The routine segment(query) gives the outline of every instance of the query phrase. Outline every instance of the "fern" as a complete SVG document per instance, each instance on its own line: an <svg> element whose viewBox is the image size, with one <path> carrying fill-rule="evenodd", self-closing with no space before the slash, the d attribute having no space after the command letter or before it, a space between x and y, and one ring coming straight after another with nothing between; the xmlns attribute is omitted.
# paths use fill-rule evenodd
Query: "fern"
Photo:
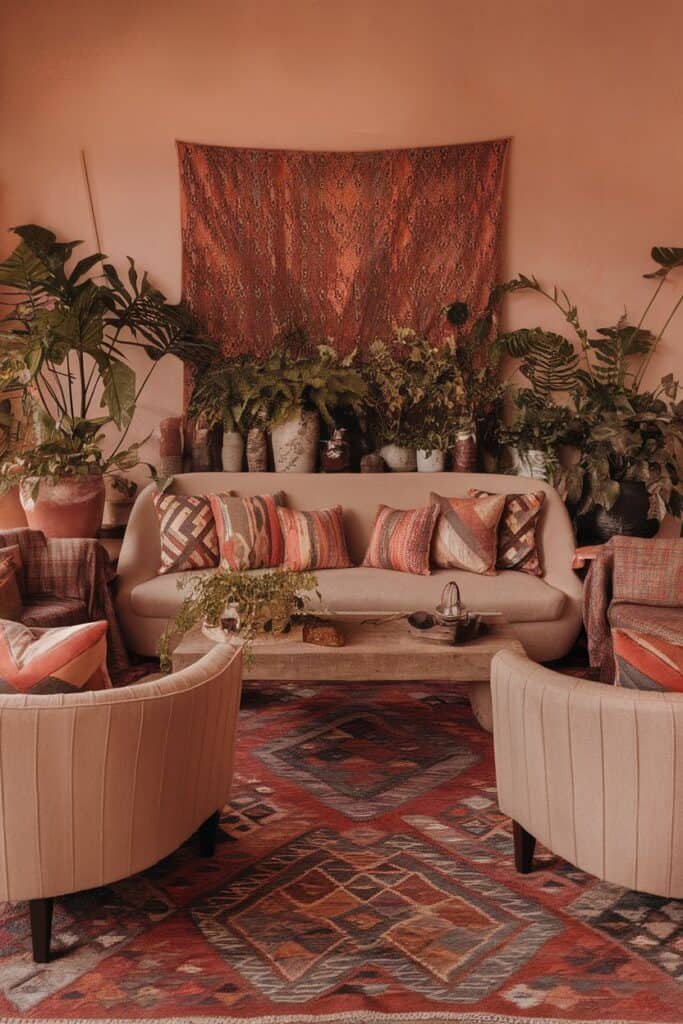
<svg viewBox="0 0 683 1024"><path fill-rule="evenodd" d="M523 329L500 336L497 343L501 350L512 357L522 359L521 370L530 382L535 397L546 400L553 392L573 391L577 384L577 371L579 358L569 340L562 336L538 327L532 330Z"/></svg>

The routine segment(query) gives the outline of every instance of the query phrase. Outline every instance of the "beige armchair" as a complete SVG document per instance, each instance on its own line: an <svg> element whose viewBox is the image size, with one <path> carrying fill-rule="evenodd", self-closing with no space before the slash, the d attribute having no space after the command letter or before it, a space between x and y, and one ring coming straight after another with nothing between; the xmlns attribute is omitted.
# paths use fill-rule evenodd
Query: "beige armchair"
<svg viewBox="0 0 683 1024"><path fill-rule="evenodd" d="M221 644L185 671L133 686L78 694L42 696L0 695L0 825L0 901L29 900L34 960L45 963L49 958L53 897L104 885L137 873L167 856L199 828L201 854L212 855L219 814L230 792L242 676L242 655Z"/></svg>
<svg viewBox="0 0 683 1024"><path fill-rule="evenodd" d="M523 873L530 872L536 839L556 854L585 871L613 884L666 897L683 898L683 694L633 691L554 673L519 655L501 651L493 660L491 685L493 708L495 754L499 807L513 819L516 868Z"/></svg>

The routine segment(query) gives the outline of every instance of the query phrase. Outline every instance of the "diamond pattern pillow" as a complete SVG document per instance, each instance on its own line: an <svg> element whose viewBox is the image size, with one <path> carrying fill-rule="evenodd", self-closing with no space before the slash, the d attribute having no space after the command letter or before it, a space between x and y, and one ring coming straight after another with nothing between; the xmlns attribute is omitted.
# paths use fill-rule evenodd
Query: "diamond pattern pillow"
<svg viewBox="0 0 683 1024"><path fill-rule="evenodd" d="M281 507L277 507L277 515L282 532L284 547L283 567L297 572L321 569L349 568L352 564L349 557L344 531L341 506L337 505L331 508L317 511L300 511Z"/></svg>
<svg viewBox="0 0 683 1024"><path fill-rule="evenodd" d="M219 549L215 523L208 496L178 496L159 493L154 496L154 505L160 522L161 564L157 574L213 568L219 565Z"/></svg>
<svg viewBox="0 0 683 1024"><path fill-rule="evenodd" d="M431 492L430 499L439 512L432 543L432 563L439 568L457 568L484 575L495 575L496 568L498 526L505 504L505 495L496 496L461 498L446 498Z"/></svg>
<svg viewBox="0 0 683 1024"><path fill-rule="evenodd" d="M542 577L543 572L536 536L540 521L541 512L545 499L545 491L510 494L505 495L505 505L499 528L496 568L500 570L515 570ZM474 489L470 489L467 494L472 497L482 497L489 496L489 492Z"/></svg>
<svg viewBox="0 0 683 1024"><path fill-rule="evenodd" d="M439 511L436 505L431 504L423 508L411 510L398 510L382 505L378 507L370 541L363 564L367 567L386 569L413 574L430 575L429 555L432 536Z"/></svg>
<svg viewBox="0 0 683 1024"><path fill-rule="evenodd" d="M106 639L108 622L104 621L43 630L28 627L19 623L0 619L0 693L44 694L67 693L108 688L112 686L106 667L107 648Z"/></svg>
<svg viewBox="0 0 683 1024"><path fill-rule="evenodd" d="M281 565L283 556L283 540L276 507L284 505L285 497L283 491L275 494L241 498L225 493L209 495L218 538L221 566L236 571L244 571L259 568L276 567Z"/></svg>

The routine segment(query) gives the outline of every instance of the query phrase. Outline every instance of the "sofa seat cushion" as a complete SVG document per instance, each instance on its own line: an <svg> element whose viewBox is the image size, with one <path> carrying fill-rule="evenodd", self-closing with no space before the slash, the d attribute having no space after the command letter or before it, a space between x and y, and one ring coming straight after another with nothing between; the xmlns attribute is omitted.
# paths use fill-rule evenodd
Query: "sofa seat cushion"
<svg viewBox="0 0 683 1024"><path fill-rule="evenodd" d="M321 570L316 573L324 606L328 611L345 612L389 612L433 609L439 601L444 584L453 578L458 583L464 603L473 611L498 611L510 622L554 621L562 615L566 599L564 594L539 578L522 573L507 571L488 577L457 570L437 570L429 576L405 575L390 570L356 567L351 569ZM139 584L131 590L132 611L141 616L167 619L176 615L189 588L182 590L176 586L179 580L206 573L161 575Z"/></svg>

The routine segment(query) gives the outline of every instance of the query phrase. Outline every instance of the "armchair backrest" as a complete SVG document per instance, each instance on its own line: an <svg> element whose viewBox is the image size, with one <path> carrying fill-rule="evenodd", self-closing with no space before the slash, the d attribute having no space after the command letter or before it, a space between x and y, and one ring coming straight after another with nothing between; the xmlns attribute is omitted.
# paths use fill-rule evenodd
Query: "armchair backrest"
<svg viewBox="0 0 683 1024"><path fill-rule="evenodd" d="M103 885L140 871L171 853L226 801L230 789L241 688L242 656L226 645L219 645L191 667L156 681L90 693L46 696L6 695L0 696L0 829L0 901L48 897Z"/></svg>

